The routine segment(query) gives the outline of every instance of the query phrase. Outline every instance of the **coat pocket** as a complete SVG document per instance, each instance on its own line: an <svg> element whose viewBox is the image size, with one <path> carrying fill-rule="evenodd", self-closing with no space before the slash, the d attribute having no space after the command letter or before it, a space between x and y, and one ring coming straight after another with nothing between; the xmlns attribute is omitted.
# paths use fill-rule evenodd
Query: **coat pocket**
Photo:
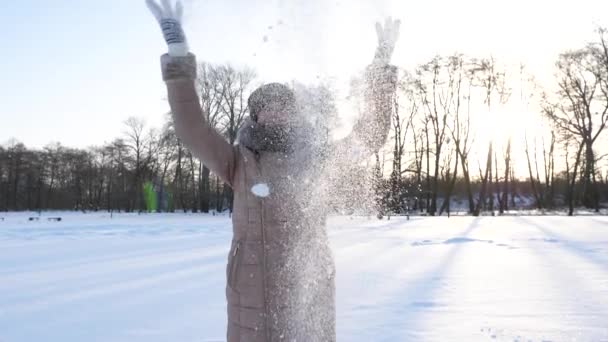
<svg viewBox="0 0 608 342"><path fill-rule="evenodd" d="M229 265L228 266L228 276L227 283L231 288L235 288L239 259L241 243L240 241L237 241L232 252L231 252Z"/></svg>

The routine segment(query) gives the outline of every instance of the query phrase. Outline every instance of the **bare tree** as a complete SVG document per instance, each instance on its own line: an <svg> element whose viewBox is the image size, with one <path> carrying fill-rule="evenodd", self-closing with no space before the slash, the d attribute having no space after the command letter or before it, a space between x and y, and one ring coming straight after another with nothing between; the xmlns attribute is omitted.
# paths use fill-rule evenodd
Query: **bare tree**
<svg viewBox="0 0 608 342"><path fill-rule="evenodd" d="M124 142L126 147L130 152L130 160L132 164L131 168L133 176L133 182L130 188L130 199L134 201L130 207L134 210L142 211L144 209L143 204L143 185L147 171L152 161L158 151L158 144L155 140L156 133L152 131L148 133L144 132L145 122L142 118L130 117L124 123L127 129L124 133L126 137Z"/></svg>
<svg viewBox="0 0 608 342"><path fill-rule="evenodd" d="M568 205L568 215L572 217L574 213L575 193L576 181L579 168L581 160L581 156L586 143L575 141L571 135L565 140L566 142L564 148L566 152L565 158L566 168L566 172L567 190L566 197ZM575 164L571 166L570 162L569 151L569 146L573 141L578 147L575 153L574 163Z"/></svg>
<svg viewBox="0 0 608 342"><path fill-rule="evenodd" d="M208 123L213 129L218 129L218 124L222 115L225 87L222 86L220 74L220 67L206 63L200 63L198 70L199 70L196 82L200 95L201 107L202 111L205 116ZM199 186L198 191L200 211L209 212L211 192L210 189L210 170L201 162L199 162Z"/></svg>
<svg viewBox="0 0 608 342"><path fill-rule="evenodd" d="M600 44L591 44L585 48L561 54L556 64L558 72L558 100L546 104L544 109L545 113L564 135L572 135L581 141L584 145L583 194L583 204L587 207L599 210L599 195L596 189L596 158L593 146L608 123L608 49L604 36L604 31L600 29Z"/></svg>
<svg viewBox="0 0 608 342"><path fill-rule="evenodd" d="M542 138L543 154L543 162L544 180L545 178L544 187L544 199L546 207L554 207L554 198L555 168L555 160L554 155L555 151L556 137L554 132L552 130L551 134L551 138L547 149L546 143L544 137Z"/></svg>
<svg viewBox="0 0 608 342"><path fill-rule="evenodd" d="M446 60L439 56L437 56L429 62L419 67L416 71L416 88L421 104L425 114L425 121L426 125L425 134L427 149L427 186L430 193L430 207L427 207L430 214L435 215L437 211L437 202L439 187L440 164L442 156L441 154L448 134L448 119L453 101L454 92L453 87L458 83L453 72L454 64L454 58L449 58ZM429 161L431 150L429 136L432 136L434 160L433 176L431 184ZM430 122L430 131L427 127Z"/></svg>
<svg viewBox="0 0 608 342"><path fill-rule="evenodd" d="M511 165L511 138L509 138L507 143L507 147L504 156L504 162L505 166L504 171L504 181L500 201L499 213L502 214L506 211L509 210L508 207L509 182L509 176L511 173L512 166Z"/></svg>
<svg viewBox="0 0 608 342"><path fill-rule="evenodd" d="M394 98L394 109L391 121L391 130L393 135L392 168L389 180L388 188L389 194L388 205L391 211L397 213L405 210L405 200L411 195L407 192L412 189L405 181L403 174L408 171L403 169L404 163L405 145L408 140L408 133L412 127L413 119L418 113L418 105L416 101L414 93L411 87L411 80L400 83L400 88L404 94L404 102L403 106L399 106L399 101L397 97ZM406 109L406 115L402 116L400 108ZM410 79L409 75L406 74L402 79Z"/></svg>
<svg viewBox="0 0 608 342"><path fill-rule="evenodd" d="M487 106L489 113L492 113L494 99L496 99L499 105L505 103L510 96L510 89L508 89L506 82L506 72L500 68L494 58L487 58L489 59L473 60L473 66L470 71L473 75L474 84L482 90L484 102ZM488 149L485 172L478 168L482 182L479 199L474 215L479 216L481 211L486 205L486 196L489 191L489 210L494 214L493 200L495 192L492 175L492 162L494 147L494 138L490 138L488 142ZM493 171L498 173L498 170Z"/></svg>
<svg viewBox="0 0 608 342"><path fill-rule="evenodd" d="M234 144L239 129L249 111L247 101L250 91L251 86L255 77L255 72L250 68L236 69L229 65L220 66L218 71L219 85L223 99L221 106L222 116L219 123L230 144ZM228 185L224 183L223 193L228 202L229 209L232 210L232 200L233 198L232 191ZM217 209L222 209L219 205Z"/></svg>
<svg viewBox="0 0 608 342"><path fill-rule="evenodd" d="M469 213L473 214L475 210L475 205L473 197L469 167L469 153L474 140L471 134L471 117L470 112L471 108L472 86L472 73L468 73L467 82L466 86L459 85L459 95L457 98L459 102L453 116L453 123L450 129L456 152L460 160L463 176L464 184L469 206ZM461 111L461 101L466 101L466 114ZM462 78L460 82L462 83Z"/></svg>
<svg viewBox="0 0 608 342"><path fill-rule="evenodd" d="M534 139L534 154L533 152L535 169L533 171L532 165L531 152L530 154L528 139L526 134L525 141L525 152L527 160L528 169L529 175L529 180L531 184L532 190L536 205L538 209L544 209L544 193L541 189L542 185L539 183L541 182L538 169L537 146L536 139Z"/></svg>

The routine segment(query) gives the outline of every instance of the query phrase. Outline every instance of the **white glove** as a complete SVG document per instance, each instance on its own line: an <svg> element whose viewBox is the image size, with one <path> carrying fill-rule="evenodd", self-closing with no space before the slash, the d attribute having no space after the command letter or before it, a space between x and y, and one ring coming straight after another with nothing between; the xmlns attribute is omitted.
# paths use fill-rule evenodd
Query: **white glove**
<svg viewBox="0 0 608 342"><path fill-rule="evenodd" d="M376 64L385 65L389 64L393 53L395 48L396 43L399 37L400 20L394 20L390 17L388 17L385 22L384 28L378 21L376 24L376 28L378 39L378 46L375 54L374 63Z"/></svg>
<svg viewBox="0 0 608 342"><path fill-rule="evenodd" d="M154 0L146 0L146 4L159 23L165 40L167 42L169 55L176 57L183 57L188 55L189 50L186 38L181 24L183 13L183 6L179 0L176 3L175 8L172 8L169 0L161 0L162 7Z"/></svg>

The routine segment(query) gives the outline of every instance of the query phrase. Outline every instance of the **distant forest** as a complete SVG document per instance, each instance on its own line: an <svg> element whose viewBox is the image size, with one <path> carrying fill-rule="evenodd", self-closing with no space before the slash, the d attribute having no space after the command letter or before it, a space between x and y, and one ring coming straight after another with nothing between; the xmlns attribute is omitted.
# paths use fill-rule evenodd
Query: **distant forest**
<svg viewBox="0 0 608 342"><path fill-rule="evenodd" d="M523 64L516 73L493 58L473 58L458 54L436 57L412 70L402 70L389 139L383 149L370 158L369 167L361 172L369 172L374 179L374 211L387 214L416 211L430 215L441 215L451 210L450 206L460 203L469 214L500 213L515 209L564 209L573 215L575 207L583 207L598 211L608 200L608 140L605 130L608 120L608 43L604 29L598 28L596 40L578 49L563 52L555 63L555 77L552 84L539 84ZM0 211L40 210L106 210L131 212L152 211L167 212L182 211L205 212L230 210L232 200L231 190L216 177L180 141L173 130L171 118L169 114L162 129L148 128L143 120L133 117L126 120L121 135L105 145L82 149L70 148L54 142L41 149L31 149L13 138L0 146ZM200 63L197 82L202 108L208 122L232 144L248 112L245 100L258 82L253 69ZM475 123L480 111L493 112L510 102L525 103L544 125L525 137L524 151L513 151L511 137L497 137L488 141L475 140L484 127ZM329 132L334 128L337 120L336 101L330 84L313 87L291 83L303 111L315 116L316 123ZM354 77L350 97L355 104L361 102L361 78ZM526 178L514 174L514 163L526 165ZM484 151L481 158L471 156L472 146L481 144ZM357 208L336 205L336 211L349 212Z"/></svg>

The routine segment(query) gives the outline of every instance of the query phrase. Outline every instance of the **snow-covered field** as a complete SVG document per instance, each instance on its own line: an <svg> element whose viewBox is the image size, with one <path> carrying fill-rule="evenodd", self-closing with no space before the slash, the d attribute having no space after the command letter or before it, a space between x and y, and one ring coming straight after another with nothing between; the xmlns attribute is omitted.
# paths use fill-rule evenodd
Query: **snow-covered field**
<svg viewBox="0 0 608 342"><path fill-rule="evenodd" d="M512 217L505 217L401 218L392 217L390 221L364 218L336 217L329 220L329 229L337 267L338 341L608 341L608 217ZM0 341L225 341L225 263L231 235L228 217L185 214L122 215L60 213L64 221L51 223L44 217L58 215L44 212L39 222L28 222L26 213L8 213L0 223Z"/></svg>

